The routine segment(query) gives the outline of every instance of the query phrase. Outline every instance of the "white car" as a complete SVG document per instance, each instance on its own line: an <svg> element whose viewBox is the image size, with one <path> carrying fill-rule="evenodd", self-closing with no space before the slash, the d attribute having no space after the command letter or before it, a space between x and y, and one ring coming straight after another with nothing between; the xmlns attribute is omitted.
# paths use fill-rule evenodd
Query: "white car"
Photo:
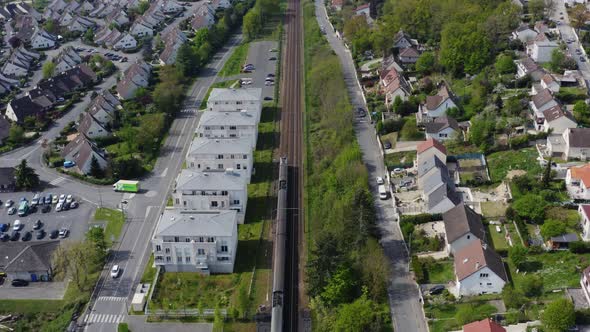
<svg viewBox="0 0 590 332"><path fill-rule="evenodd" d="M5 202L5 206L6 208L10 207L14 204L13 200L10 199Z"/></svg>
<svg viewBox="0 0 590 332"><path fill-rule="evenodd" d="M58 212L62 211L63 207L63 203L61 202L59 202L56 206L55 211Z"/></svg>
<svg viewBox="0 0 590 332"><path fill-rule="evenodd" d="M117 278L119 276L120 270L119 266L118 265L114 265L111 270L111 277L113 278Z"/></svg>
<svg viewBox="0 0 590 332"><path fill-rule="evenodd" d="M376 181L378 185L380 185L384 184L384 182L383 178L378 176L377 178L376 176Z"/></svg>
<svg viewBox="0 0 590 332"><path fill-rule="evenodd" d="M13 224L13 230L15 231L19 231L21 229L22 225L21 221L19 220L15 220Z"/></svg>
<svg viewBox="0 0 590 332"><path fill-rule="evenodd" d="M71 203L73 201L73 197L70 193L69 195L67 195L65 202L67 203Z"/></svg>
<svg viewBox="0 0 590 332"><path fill-rule="evenodd" d="M58 234L60 238L66 238L68 236L69 232L70 231L66 228L61 228L63 229L60 229Z"/></svg>

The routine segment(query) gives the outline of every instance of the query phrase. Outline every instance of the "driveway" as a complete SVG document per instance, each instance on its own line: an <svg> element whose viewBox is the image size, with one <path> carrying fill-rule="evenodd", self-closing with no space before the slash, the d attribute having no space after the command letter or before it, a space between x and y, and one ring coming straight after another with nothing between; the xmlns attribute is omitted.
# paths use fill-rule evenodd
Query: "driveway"
<svg viewBox="0 0 590 332"><path fill-rule="evenodd" d="M428 331L428 329L420 299L418 287L409 273L409 261L405 243L398 222L398 218L391 200L378 200L378 189L375 182L369 181L370 188L373 193L378 222L377 226L381 235L380 243L384 249L385 254L391 265L392 273L389 284L388 291L390 308L395 331L408 331L417 332ZM326 37L335 53L339 56L342 66L346 86L349 92L351 101L354 107L362 107L366 109L366 105L356 76L356 71L351 55L336 36L329 23L324 5L321 0L315 0L316 16L320 26L324 26L327 32ZM355 118L354 129L363 155L363 159L369 174L369 179L385 174L384 163L377 140L374 127L367 119Z"/></svg>
<svg viewBox="0 0 590 332"><path fill-rule="evenodd" d="M44 300L61 300L65 293L67 282L39 282L31 283L26 287L12 287L9 281L5 280L4 284L0 286L0 299L23 300L31 299Z"/></svg>
<svg viewBox="0 0 590 332"><path fill-rule="evenodd" d="M388 149L386 150L386 154L394 153L397 152L412 151L416 151L418 145L424 142L425 141L397 141L394 149Z"/></svg>

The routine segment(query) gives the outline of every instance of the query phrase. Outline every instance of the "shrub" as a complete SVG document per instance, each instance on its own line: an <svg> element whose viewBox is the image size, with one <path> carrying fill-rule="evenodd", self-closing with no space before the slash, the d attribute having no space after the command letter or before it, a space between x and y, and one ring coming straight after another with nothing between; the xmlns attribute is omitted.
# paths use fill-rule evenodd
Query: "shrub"
<svg viewBox="0 0 590 332"><path fill-rule="evenodd" d="M574 253L579 254L590 253L590 243L585 242L581 241L576 241L569 244L569 250Z"/></svg>
<svg viewBox="0 0 590 332"><path fill-rule="evenodd" d="M414 224L421 224L430 222L434 221L438 221L442 219L442 214L432 214L422 213L424 214L410 215L403 215L401 216L401 220L402 222L406 222Z"/></svg>

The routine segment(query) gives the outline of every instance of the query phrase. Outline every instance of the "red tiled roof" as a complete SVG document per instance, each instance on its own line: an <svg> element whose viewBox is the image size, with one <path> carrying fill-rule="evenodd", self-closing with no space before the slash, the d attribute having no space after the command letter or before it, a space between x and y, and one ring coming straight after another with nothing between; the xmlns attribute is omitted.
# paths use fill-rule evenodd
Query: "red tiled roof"
<svg viewBox="0 0 590 332"><path fill-rule="evenodd" d="M506 332L506 329L500 325L494 322L489 319L483 319L483 320L470 323L463 326L463 331L466 332Z"/></svg>
<svg viewBox="0 0 590 332"><path fill-rule="evenodd" d="M455 273L458 281L461 281L467 278L486 267L496 274L500 278L505 281L507 281L507 276L501 257L491 248L479 240L475 240L470 243L455 253L454 259Z"/></svg>
<svg viewBox="0 0 590 332"><path fill-rule="evenodd" d="M435 147L446 155L447 151L445 146L441 143L435 139L431 138L429 138L424 142L418 145L417 148L417 153L420 154L432 147Z"/></svg>

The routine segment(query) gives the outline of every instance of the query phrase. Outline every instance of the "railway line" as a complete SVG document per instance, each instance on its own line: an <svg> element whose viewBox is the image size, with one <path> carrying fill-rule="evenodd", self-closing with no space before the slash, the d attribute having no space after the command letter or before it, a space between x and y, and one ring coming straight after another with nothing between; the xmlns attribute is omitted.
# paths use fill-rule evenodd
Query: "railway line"
<svg viewBox="0 0 590 332"><path fill-rule="evenodd" d="M277 216L285 218L284 239L284 258L276 257L273 269L279 273L283 271L283 293L281 294L282 310L282 323L274 327L273 331L286 331L293 332L298 331L299 315L300 281L299 257L300 247L299 242L303 229L302 197L303 179L303 142L302 77L303 67L302 63L303 51L301 5L300 0L289 0L285 20L285 37L283 45L283 50L281 88L281 126L279 151L281 158L288 165L287 169L286 202L278 204ZM275 227L275 233L279 233L280 227Z"/></svg>

